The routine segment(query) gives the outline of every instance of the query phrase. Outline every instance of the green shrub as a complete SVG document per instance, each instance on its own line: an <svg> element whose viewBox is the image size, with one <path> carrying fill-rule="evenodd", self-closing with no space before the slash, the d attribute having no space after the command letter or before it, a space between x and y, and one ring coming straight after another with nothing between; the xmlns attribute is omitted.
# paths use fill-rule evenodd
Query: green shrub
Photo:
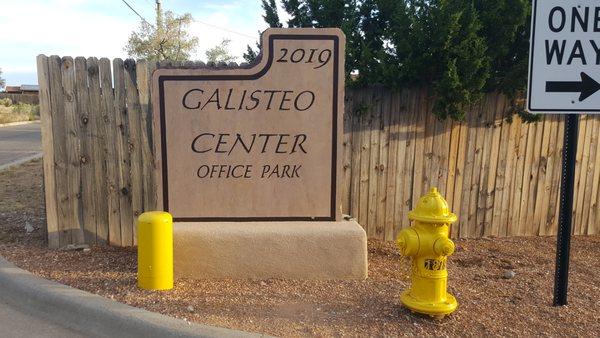
<svg viewBox="0 0 600 338"><path fill-rule="evenodd" d="M2 98L4 99L0 99L0 105L6 107L8 107L12 105L12 100L9 98Z"/></svg>

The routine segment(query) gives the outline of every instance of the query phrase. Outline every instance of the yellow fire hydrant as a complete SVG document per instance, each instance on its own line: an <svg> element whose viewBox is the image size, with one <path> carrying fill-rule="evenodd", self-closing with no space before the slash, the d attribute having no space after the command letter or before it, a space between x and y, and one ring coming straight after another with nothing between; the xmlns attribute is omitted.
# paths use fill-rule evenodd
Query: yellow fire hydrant
<svg viewBox="0 0 600 338"><path fill-rule="evenodd" d="M432 188L429 192L420 198L416 208L408 213L408 217L414 223L410 228L402 230L398 235L396 243L401 255L412 258L412 283L410 289L402 293L400 299L405 306L414 312L426 314L436 317L442 317L455 311L458 305L456 298L447 292L447 272L446 265L447 257L453 253L455 249L454 243L449 239L449 225L457 220L457 216L450 212L447 202L438 192L436 188Z"/></svg>

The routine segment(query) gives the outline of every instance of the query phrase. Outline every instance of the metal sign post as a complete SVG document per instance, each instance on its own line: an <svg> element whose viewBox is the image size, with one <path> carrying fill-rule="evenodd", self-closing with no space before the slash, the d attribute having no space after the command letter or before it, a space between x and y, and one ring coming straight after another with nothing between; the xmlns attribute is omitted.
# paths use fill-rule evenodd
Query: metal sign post
<svg viewBox="0 0 600 338"><path fill-rule="evenodd" d="M572 224L572 215L575 173L575 169L579 119L577 114L566 115L563 154L562 163L560 200L559 219L559 224L557 236L556 264L555 271L554 296L553 302L554 306L561 306L567 304L568 275L569 267L570 243Z"/></svg>
<svg viewBox="0 0 600 338"><path fill-rule="evenodd" d="M533 0L532 11L527 108L530 112L540 114L566 114L560 196L559 224L557 236L556 264L553 305L560 306L567 304L569 258L572 223L573 201L579 118L577 114L600 112L600 83L595 79L600 79L600 10L600 3L596 0Z"/></svg>

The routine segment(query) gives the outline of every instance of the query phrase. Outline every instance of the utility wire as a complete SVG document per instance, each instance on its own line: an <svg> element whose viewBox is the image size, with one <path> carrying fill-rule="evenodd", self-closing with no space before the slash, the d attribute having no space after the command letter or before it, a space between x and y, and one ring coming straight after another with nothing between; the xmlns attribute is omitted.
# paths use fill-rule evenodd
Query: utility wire
<svg viewBox="0 0 600 338"><path fill-rule="evenodd" d="M193 21L208 26L225 31L235 34L245 37L253 39L257 39L257 37L255 36L251 36L247 34L239 32L222 27L208 23L204 22L199 20L193 19Z"/></svg>
<svg viewBox="0 0 600 338"><path fill-rule="evenodd" d="M226 28L222 27L202 21L195 19L193 19L193 21L201 24L221 30L251 39L258 39L254 36L253 36ZM154 27L154 25L153 25L149 22L140 14L125 0L120 0L128 7L143 21L150 25L150 26ZM175 13L176 15L180 16L182 16L176 13Z"/></svg>
<svg viewBox="0 0 600 338"><path fill-rule="evenodd" d="M152 27L155 27L149 22L140 14L125 0L121 0L124 4L136 14L141 20L145 22Z"/></svg>

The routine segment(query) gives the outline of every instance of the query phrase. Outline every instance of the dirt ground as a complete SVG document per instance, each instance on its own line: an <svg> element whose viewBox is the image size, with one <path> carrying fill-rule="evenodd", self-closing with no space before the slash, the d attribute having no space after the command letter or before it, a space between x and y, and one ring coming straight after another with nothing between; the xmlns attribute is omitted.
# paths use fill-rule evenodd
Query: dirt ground
<svg viewBox="0 0 600 338"><path fill-rule="evenodd" d="M571 336L599 336L600 327L600 236L575 237L572 243L569 294L569 306L558 308L551 306L552 298L555 244L554 237L502 238L457 241L457 251L449 260L449 289L459 301L459 309L441 321L413 314L400 305L398 295L409 286L409 261L401 258L391 243L369 242L369 278L364 281L304 281L273 279L267 280L176 280L174 291L152 292L140 290L136 287L136 250L129 248L92 247L90 252L49 250L45 248L43 229L44 221L41 164L40 160L0 173L0 254L21 267L41 276L138 307L199 323L282 336ZM506 271L513 271L517 274L511 279L504 278Z"/></svg>

